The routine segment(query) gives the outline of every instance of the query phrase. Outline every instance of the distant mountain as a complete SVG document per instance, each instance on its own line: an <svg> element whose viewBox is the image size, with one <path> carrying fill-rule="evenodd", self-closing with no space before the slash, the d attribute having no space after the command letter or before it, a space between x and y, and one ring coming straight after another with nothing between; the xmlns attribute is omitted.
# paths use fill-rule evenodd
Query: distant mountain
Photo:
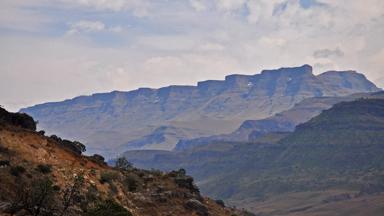
<svg viewBox="0 0 384 216"><path fill-rule="evenodd" d="M339 103L307 122L299 125L293 133L278 133L266 134L251 142L221 142L211 143L180 151L138 151L126 152L125 156L131 161L140 167L149 167L166 170L183 167L196 177L197 181L203 193L252 210L256 213L262 215L382 215L380 204L384 198L384 184L383 180L384 174L384 92L371 94L371 98ZM361 209L365 209L363 200L372 204L372 212L363 213ZM353 212L347 212L351 205L360 210ZM328 212L332 208L332 214Z"/></svg>
<svg viewBox="0 0 384 216"><path fill-rule="evenodd" d="M376 91L379 89L361 74L352 71L342 72L327 72L317 76L312 73L312 66L306 65L300 67L271 70L265 70L255 75L228 75L223 81L213 80L199 82L197 86L171 86L158 89L143 88L128 92L115 92L81 96L73 99L60 102L42 104L20 110L29 114L39 121L39 128L58 135L80 140L86 143L90 152L97 152L109 156L119 152L132 149L162 149L169 150L174 148L179 139L189 139L231 132L238 128L243 121L251 119L263 119L290 108L307 97L342 96L355 93ZM160 127L167 127L166 134L161 135Z"/></svg>
<svg viewBox="0 0 384 216"><path fill-rule="evenodd" d="M375 98L376 94L368 93L359 93L346 96L336 97L317 97L305 99L290 109L264 119L256 120L245 120L238 129L231 133L206 137L202 137L188 140L180 140L175 149L179 151L199 145L204 145L209 143L222 141L229 142L250 142L258 140L262 136L268 133L275 132L290 132L294 131L295 127L300 124L308 121L319 114L324 110L331 108L334 105L341 102L346 102L355 100L359 98Z"/></svg>

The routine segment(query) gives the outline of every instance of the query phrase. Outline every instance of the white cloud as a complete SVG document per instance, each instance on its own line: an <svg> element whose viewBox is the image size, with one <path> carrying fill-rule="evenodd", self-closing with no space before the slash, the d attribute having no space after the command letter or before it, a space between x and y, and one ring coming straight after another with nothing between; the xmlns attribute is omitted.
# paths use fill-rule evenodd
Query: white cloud
<svg viewBox="0 0 384 216"><path fill-rule="evenodd" d="M68 4L78 5L86 7L92 8L103 11L104 10L108 10L117 12L120 11L132 11L135 16L142 17L147 16L149 13L149 9L152 4L149 0L58 0L60 1Z"/></svg>
<svg viewBox="0 0 384 216"><path fill-rule="evenodd" d="M5 31L0 37L1 50L0 55L0 93L1 103L14 109L24 106L46 101L60 100L82 94L114 90L128 90L143 86L156 87L172 84L195 84L198 80L211 79L221 79L226 75L232 73L257 74L261 69L308 64L314 65L316 73L332 69L353 69L365 73L371 80L380 80L383 76L384 60L384 0L317 0L321 4L306 8L301 7L299 0L203 0L175 1L141 0L33 0L28 1L16 0L5 0L0 3L0 28L17 31ZM129 35L125 32L129 25Z"/></svg>
<svg viewBox="0 0 384 216"><path fill-rule="evenodd" d="M203 0L189 0L191 5L195 10L200 12L201 11L205 11L207 9L207 5L205 4Z"/></svg>
<svg viewBox="0 0 384 216"><path fill-rule="evenodd" d="M344 52L342 51L338 48L334 49L324 49L316 50L313 54L314 57L317 58L325 58L336 57L340 57L344 56Z"/></svg>
<svg viewBox="0 0 384 216"><path fill-rule="evenodd" d="M94 21L82 20L71 24L70 25L69 29L66 34L69 35L73 35L73 34L85 32L85 33L96 32L107 31L111 32L118 33L123 31L123 28L121 26L117 26L107 27L103 22L99 21Z"/></svg>
<svg viewBox="0 0 384 216"><path fill-rule="evenodd" d="M70 28L68 32L66 33L71 34L73 34L81 32L94 32L101 31L105 30L105 24L99 21L89 21L83 20L78 22L77 22L70 25Z"/></svg>
<svg viewBox="0 0 384 216"><path fill-rule="evenodd" d="M2 0L0 3L0 27L9 29L26 31L30 31L34 32L39 30L43 25L49 23L49 19L44 15L38 13L35 11L28 8L32 6L40 5L40 1L34 0L27 1L19 0Z"/></svg>
<svg viewBox="0 0 384 216"><path fill-rule="evenodd" d="M246 0L215 0L216 5L219 10L223 10L228 11L237 10L244 6L244 2L245 4Z"/></svg>

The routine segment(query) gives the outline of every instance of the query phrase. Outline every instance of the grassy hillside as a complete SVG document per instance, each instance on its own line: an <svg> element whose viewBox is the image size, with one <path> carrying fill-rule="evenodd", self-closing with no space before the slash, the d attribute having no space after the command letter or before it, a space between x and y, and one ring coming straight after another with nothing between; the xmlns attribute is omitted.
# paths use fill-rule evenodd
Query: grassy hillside
<svg viewBox="0 0 384 216"><path fill-rule="evenodd" d="M201 196L198 188L194 185L192 177L186 175L183 170L167 173L159 171L150 171L135 168L122 159L117 162L115 167L108 167L100 155L84 156L80 153L85 150L81 143L64 140L55 136L48 137L42 132L35 132L33 119L24 115L9 113L0 108L0 164L0 215L47 215L73 216L77 215L92 216L137 216L188 215L192 216L201 215L243 215L243 212L223 207L222 204Z"/></svg>

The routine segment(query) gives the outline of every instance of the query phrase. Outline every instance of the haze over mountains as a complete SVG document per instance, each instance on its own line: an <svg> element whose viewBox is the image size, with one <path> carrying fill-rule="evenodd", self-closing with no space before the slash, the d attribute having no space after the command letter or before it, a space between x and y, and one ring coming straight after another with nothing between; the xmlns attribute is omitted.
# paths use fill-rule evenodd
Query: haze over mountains
<svg viewBox="0 0 384 216"><path fill-rule="evenodd" d="M39 127L49 133L80 140L86 143L91 153L97 152L107 156L115 155L126 150L141 149L172 150L180 140L182 140L233 132L245 121L263 119L291 108L296 104L304 99L314 97L335 97L344 96L356 93L378 91L379 89L363 75L353 71L330 71L316 76L312 72L312 66L304 65L300 67L288 68L282 68L275 70L265 70L255 75L227 75L224 80L211 80L199 82L197 86L171 86L158 89L142 88L133 91L104 93L87 96L82 96L66 101L42 104L20 110L29 114L39 121Z"/></svg>
<svg viewBox="0 0 384 216"><path fill-rule="evenodd" d="M363 75L354 71L329 71L316 76L308 64L300 67L265 70L255 75L229 75L223 80L211 80L199 82L197 86L171 86L158 89L143 88L128 92L114 92L82 96L69 100L38 105L21 110L31 115L39 121L39 127L47 132L85 141L90 152L112 157L117 154L122 155L139 167L167 171L184 168L195 177L203 194L252 211L258 215L328 215L329 211L343 215L349 215L346 207L352 204L359 210L355 215L380 215L380 203L383 199L384 186L382 182L384 126L383 116L384 104L384 93ZM366 200L371 206L370 210L362 211Z"/></svg>
<svg viewBox="0 0 384 216"><path fill-rule="evenodd" d="M299 125L294 132L276 132L268 133L255 139L251 142L238 142L214 141L171 152L165 151L128 151L124 156L140 167L148 167L167 170L183 167L195 176L203 192L211 197L224 199L225 201L251 210L259 215L382 215L382 204L384 188L383 180L384 172L383 156L384 130L384 92L361 95L357 100L339 103L307 122Z"/></svg>

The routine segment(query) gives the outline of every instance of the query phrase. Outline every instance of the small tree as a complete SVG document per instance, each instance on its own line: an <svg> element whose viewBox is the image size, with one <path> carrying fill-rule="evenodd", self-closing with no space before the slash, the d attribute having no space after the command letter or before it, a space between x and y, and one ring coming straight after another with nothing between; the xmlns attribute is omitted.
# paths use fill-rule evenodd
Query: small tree
<svg viewBox="0 0 384 216"><path fill-rule="evenodd" d="M115 164L115 168L122 170L129 170L133 168L132 162L131 164L125 157L120 157L116 160Z"/></svg>
<svg viewBox="0 0 384 216"><path fill-rule="evenodd" d="M64 189L62 197L62 209L60 215L61 216L65 215L69 207L74 205L78 202L80 201L81 193L81 189L84 183L84 179L83 175L80 175L76 176L73 182L73 183L70 184Z"/></svg>
<svg viewBox="0 0 384 216"><path fill-rule="evenodd" d="M44 215L53 215L56 204L55 189L54 191L53 182L48 178L44 178L35 180L30 184L23 183L19 183L19 189L18 187L15 199L13 200L10 212L12 214L19 212L21 210L25 210L31 215L35 216Z"/></svg>

